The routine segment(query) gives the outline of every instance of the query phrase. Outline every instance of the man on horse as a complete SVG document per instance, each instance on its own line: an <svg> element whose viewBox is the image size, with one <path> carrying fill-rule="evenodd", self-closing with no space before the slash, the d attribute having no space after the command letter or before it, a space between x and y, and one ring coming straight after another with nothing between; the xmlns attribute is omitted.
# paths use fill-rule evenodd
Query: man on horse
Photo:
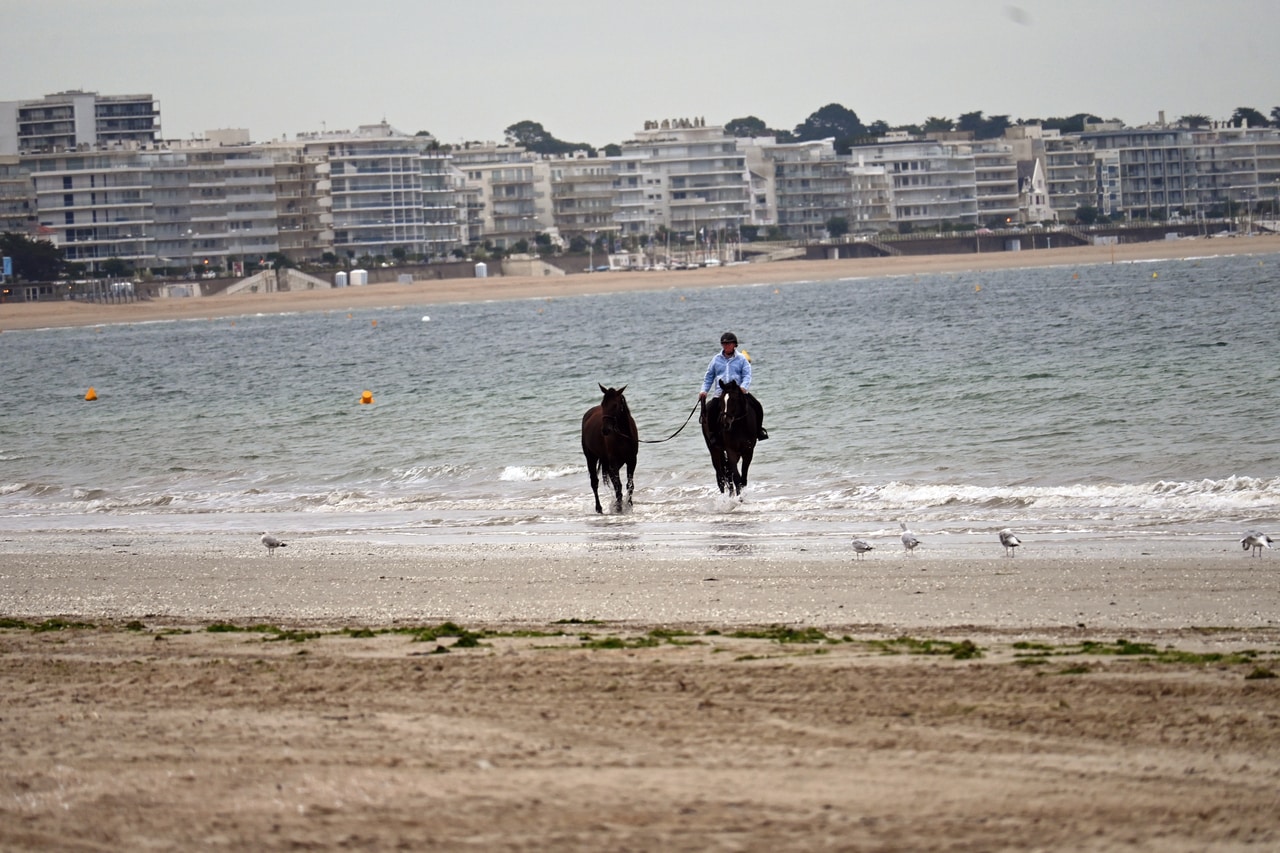
<svg viewBox="0 0 1280 853"><path fill-rule="evenodd" d="M752 367L747 357L737 351L738 340L733 332L724 332L720 339L722 350L713 357L706 371L699 395L699 400L705 400L709 390L716 399L721 395L720 382L736 381L744 392L748 393L752 378ZM746 398L755 410L758 428L757 440L764 440L769 437L763 426L763 409L758 400L752 395L747 393ZM721 406L713 406L706 408L711 434L715 434Z"/></svg>

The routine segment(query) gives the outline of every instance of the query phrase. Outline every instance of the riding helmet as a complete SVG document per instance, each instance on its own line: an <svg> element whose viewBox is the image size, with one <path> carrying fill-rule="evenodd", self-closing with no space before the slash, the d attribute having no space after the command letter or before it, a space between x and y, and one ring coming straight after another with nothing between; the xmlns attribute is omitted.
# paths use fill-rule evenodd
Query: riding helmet
<svg viewBox="0 0 1280 853"><path fill-rule="evenodd" d="M737 345L738 341L735 334L731 332L726 332L721 335L720 340L720 344L732 343Z"/></svg>

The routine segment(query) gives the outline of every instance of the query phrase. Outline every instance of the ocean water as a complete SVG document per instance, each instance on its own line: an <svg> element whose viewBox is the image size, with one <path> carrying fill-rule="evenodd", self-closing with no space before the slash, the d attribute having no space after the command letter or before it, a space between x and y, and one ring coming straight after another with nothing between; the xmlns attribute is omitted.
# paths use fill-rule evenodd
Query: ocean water
<svg viewBox="0 0 1280 853"><path fill-rule="evenodd" d="M1280 313L1275 309L1280 254L1156 262L804 282L575 297L8 332L0 333L0 533L131 531L165 536L342 534L386 541L459 544L601 542L660 550L732 544L803 548L855 535L895 537L901 520L920 533L986 541L1004 525L1041 538L1224 536L1252 527L1280 529ZM720 496L695 419L669 441L691 412L703 372L722 331L734 330L751 357L771 439L760 444L742 502ZM633 509L596 517L579 442L580 416L600 399L598 384L624 386L642 438Z"/></svg>

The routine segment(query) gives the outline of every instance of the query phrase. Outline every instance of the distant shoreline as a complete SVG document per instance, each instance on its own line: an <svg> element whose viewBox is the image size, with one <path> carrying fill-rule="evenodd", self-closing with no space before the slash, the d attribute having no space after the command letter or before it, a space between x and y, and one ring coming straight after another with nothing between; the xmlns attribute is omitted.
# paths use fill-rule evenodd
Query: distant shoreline
<svg viewBox="0 0 1280 853"><path fill-rule="evenodd" d="M71 327L186 319L223 318L256 314L351 310L397 306L562 297L595 294L763 284L779 285L808 281L1007 269L1191 259L1210 256L1280 254L1280 235L1215 239L1192 239L1006 252L756 263L686 271L594 273L551 277L493 277L482 279L423 280L409 284L381 284L326 290L159 300L121 304L69 302L0 303L0 331Z"/></svg>

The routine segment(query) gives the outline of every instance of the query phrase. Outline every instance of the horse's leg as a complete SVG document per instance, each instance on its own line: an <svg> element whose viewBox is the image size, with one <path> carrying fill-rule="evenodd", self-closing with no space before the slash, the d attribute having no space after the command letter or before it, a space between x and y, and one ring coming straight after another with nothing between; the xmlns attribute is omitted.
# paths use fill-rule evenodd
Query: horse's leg
<svg viewBox="0 0 1280 853"><path fill-rule="evenodd" d="M748 445L741 453L741 487L745 488L748 481L748 471L753 458L754 450L754 446Z"/></svg>
<svg viewBox="0 0 1280 853"><path fill-rule="evenodd" d="M602 506L598 495L599 479L598 473L599 461L596 457L587 452L586 457L591 487L595 498L595 510L598 514L603 512Z"/></svg>
<svg viewBox="0 0 1280 853"><path fill-rule="evenodd" d="M622 484L618 468L614 467L605 469L608 479L614 490L615 495L614 512L619 514L622 510Z"/></svg>
<svg viewBox="0 0 1280 853"><path fill-rule="evenodd" d="M626 496L626 502L628 507L633 506L633 494L634 488L633 477L636 464L636 460L634 457L628 460L627 465Z"/></svg>

